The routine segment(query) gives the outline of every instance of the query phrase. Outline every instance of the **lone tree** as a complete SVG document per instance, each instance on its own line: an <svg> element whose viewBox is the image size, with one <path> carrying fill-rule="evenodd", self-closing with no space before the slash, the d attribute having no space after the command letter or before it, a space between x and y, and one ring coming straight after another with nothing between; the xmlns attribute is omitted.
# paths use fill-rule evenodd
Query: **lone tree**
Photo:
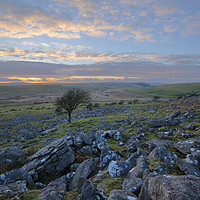
<svg viewBox="0 0 200 200"><path fill-rule="evenodd" d="M71 122L71 115L73 111L74 110L75 110L80 103L83 103L90 102L91 99L90 94L89 92L84 90L85 89L79 88L71 88L61 97L56 99L56 100L55 104L57 108L56 107L57 112L58 110L61 111L63 109L67 111L68 115L68 121Z"/></svg>

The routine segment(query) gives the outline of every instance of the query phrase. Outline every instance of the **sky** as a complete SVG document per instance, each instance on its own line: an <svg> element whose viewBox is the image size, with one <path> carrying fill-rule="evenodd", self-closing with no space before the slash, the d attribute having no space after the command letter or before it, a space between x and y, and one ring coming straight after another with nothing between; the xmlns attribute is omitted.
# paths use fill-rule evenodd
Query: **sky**
<svg viewBox="0 0 200 200"><path fill-rule="evenodd" d="M85 82L134 82L157 83L171 83L200 82L200 0L0 0L0 83L62 83Z"/></svg>

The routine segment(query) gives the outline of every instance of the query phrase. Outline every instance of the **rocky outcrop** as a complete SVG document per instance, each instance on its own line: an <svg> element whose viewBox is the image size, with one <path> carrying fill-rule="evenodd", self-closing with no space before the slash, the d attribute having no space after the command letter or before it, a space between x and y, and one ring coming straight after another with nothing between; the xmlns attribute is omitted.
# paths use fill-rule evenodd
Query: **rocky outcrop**
<svg viewBox="0 0 200 200"><path fill-rule="evenodd" d="M122 176L127 175L127 174L131 167L130 163L127 161L111 161L108 168L109 168L109 173L111 177L118 177Z"/></svg>
<svg viewBox="0 0 200 200"><path fill-rule="evenodd" d="M190 175L186 176L182 176L164 175L157 175L159 176L152 177L148 177L144 184L143 184L139 197L140 200L191 200L199 200L200 198L200 178L195 176Z"/></svg>
<svg viewBox="0 0 200 200"><path fill-rule="evenodd" d="M128 192L129 191L119 190L112 190L110 193L108 200L138 200L137 196L132 193Z"/></svg>
<svg viewBox="0 0 200 200"><path fill-rule="evenodd" d="M45 147L41 149L33 155L31 156L26 160L26 164L23 166L23 170L27 171L33 178L34 181L40 179L40 176L45 175L53 174L57 174L63 172L65 168L70 166L70 164L72 164L74 160L74 155L72 150L66 143L65 139L61 138L51 143Z"/></svg>

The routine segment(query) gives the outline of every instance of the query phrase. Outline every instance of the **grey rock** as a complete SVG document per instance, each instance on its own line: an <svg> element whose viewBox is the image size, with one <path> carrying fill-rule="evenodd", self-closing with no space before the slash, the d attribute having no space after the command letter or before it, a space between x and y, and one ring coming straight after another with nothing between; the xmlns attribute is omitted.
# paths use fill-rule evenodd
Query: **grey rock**
<svg viewBox="0 0 200 200"><path fill-rule="evenodd" d="M22 168L29 173L33 178L35 182L41 176L51 174L56 174L60 173L64 171L67 166L68 168L72 162L73 164L74 158L75 160L74 155L72 150L66 143L65 139L61 137L61 139L56 140L38 151L27 159L25 164Z"/></svg>
<svg viewBox="0 0 200 200"><path fill-rule="evenodd" d="M57 192L58 191L63 195L65 195L66 191L66 184L67 180L66 182L66 176L65 175L53 181L48 184L49 187L53 187L56 188Z"/></svg>
<svg viewBox="0 0 200 200"><path fill-rule="evenodd" d="M0 152L0 164L4 164L9 163L16 164L22 161L25 157L26 156L28 155L28 152L24 150L21 150L15 147L9 147L11 148L6 148L5 150Z"/></svg>
<svg viewBox="0 0 200 200"><path fill-rule="evenodd" d="M145 157L147 156L141 155L138 159L135 167L129 171L129 176L133 178L142 178L146 169L148 170L149 168L147 163L146 162L147 158Z"/></svg>
<svg viewBox="0 0 200 200"><path fill-rule="evenodd" d="M26 186L26 181L24 180L22 181L18 181L14 183L10 183L6 185L0 185L0 199L15 199L13 198L22 199L19 197L22 192L23 194L23 192L28 190ZM9 193L9 197L8 195Z"/></svg>
<svg viewBox="0 0 200 200"><path fill-rule="evenodd" d="M131 164L129 162L125 161L111 161L109 164L109 173L111 177L118 177L127 175L127 174L131 167Z"/></svg>
<svg viewBox="0 0 200 200"><path fill-rule="evenodd" d="M196 165L200 164L200 150L194 149L191 154L188 154L186 158L186 161L195 165Z"/></svg>
<svg viewBox="0 0 200 200"><path fill-rule="evenodd" d="M128 151L131 152L135 152L141 145L141 144L138 140L134 140L136 141L130 142L132 143L128 145Z"/></svg>
<svg viewBox="0 0 200 200"><path fill-rule="evenodd" d="M38 199L39 200L63 200L63 195L57 190L53 187L48 187L44 188Z"/></svg>
<svg viewBox="0 0 200 200"><path fill-rule="evenodd" d="M180 176L166 175L157 175L159 176L152 177L148 177L142 187L141 190L139 197L140 200L156 200L160 199L165 200L199 200L200 198L200 178L195 176L189 175Z"/></svg>
<svg viewBox="0 0 200 200"><path fill-rule="evenodd" d="M101 151L100 161L100 165L101 169L103 169L107 167L112 160L120 160L121 158L121 156L120 156L108 148L106 147L104 147Z"/></svg>
<svg viewBox="0 0 200 200"><path fill-rule="evenodd" d="M75 163L70 166L70 171L75 172L80 165L80 163Z"/></svg>
<svg viewBox="0 0 200 200"><path fill-rule="evenodd" d="M160 119L154 119L150 121L148 125L149 125L150 128L154 128L161 127L167 125L167 120L162 118L158 118Z"/></svg>
<svg viewBox="0 0 200 200"><path fill-rule="evenodd" d="M185 154L191 153L192 148L197 145L198 146L199 144L194 140L183 140L178 141L178 142L174 144L174 147L182 153Z"/></svg>
<svg viewBox="0 0 200 200"><path fill-rule="evenodd" d="M167 147L173 145L173 142L169 140L158 140L152 139L154 140L151 140L145 143L149 146L149 151L151 152L155 147L162 146Z"/></svg>
<svg viewBox="0 0 200 200"><path fill-rule="evenodd" d="M168 131L166 132L158 132L157 135L162 139L168 139L171 133Z"/></svg>
<svg viewBox="0 0 200 200"><path fill-rule="evenodd" d="M81 137L79 136L78 136L74 138L74 146L79 149L83 146L83 141Z"/></svg>
<svg viewBox="0 0 200 200"><path fill-rule="evenodd" d="M160 165L153 169L160 173L166 173L166 174L170 173L173 168L175 165L175 161L177 158L176 154L169 151L164 147L160 146L162 147L156 147L149 155L149 160L150 164L152 164L156 161L160 162Z"/></svg>
<svg viewBox="0 0 200 200"><path fill-rule="evenodd" d="M129 192L124 190L112 190L110 193L108 200L138 200L137 196L132 193Z"/></svg>
<svg viewBox="0 0 200 200"><path fill-rule="evenodd" d="M85 180L91 177L96 174L97 174L98 170L98 167L97 167L99 160L97 157L96 159L92 158L94 159L89 159L82 162L76 171L74 176L69 185L69 190L73 190L75 188L79 186L78 190L80 191L82 186L83 185Z"/></svg>
<svg viewBox="0 0 200 200"><path fill-rule="evenodd" d="M140 156L141 155L146 155L146 153L143 149L139 148L138 151L130 155L127 160L132 166L136 165L137 161L137 160Z"/></svg>
<svg viewBox="0 0 200 200"><path fill-rule="evenodd" d="M78 200L103 200L108 199L102 195L90 181L85 181L84 185L83 185L81 194L79 195Z"/></svg>
<svg viewBox="0 0 200 200"><path fill-rule="evenodd" d="M33 185L33 181L31 176L25 171L21 169L16 169L14 170L5 172L5 173L0 175L0 185L4 185L18 181L24 181L22 180L26 181L27 185Z"/></svg>
<svg viewBox="0 0 200 200"><path fill-rule="evenodd" d="M182 159L177 159L176 162L179 168L187 175L194 175L200 177L200 170L191 163L188 163L186 160Z"/></svg>
<svg viewBox="0 0 200 200"><path fill-rule="evenodd" d="M143 180L140 178L131 178L129 179L125 179L123 182L122 189L128 191L137 195L139 194L141 187L143 183Z"/></svg>
<svg viewBox="0 0 200 200"><path fill-rule="evenodd" d="M76 152L78 153L78 154L82 156L85 156L94 154L94 155L98 154L98 153L97 149L92 147L93 146L84 146Z"/></svg>

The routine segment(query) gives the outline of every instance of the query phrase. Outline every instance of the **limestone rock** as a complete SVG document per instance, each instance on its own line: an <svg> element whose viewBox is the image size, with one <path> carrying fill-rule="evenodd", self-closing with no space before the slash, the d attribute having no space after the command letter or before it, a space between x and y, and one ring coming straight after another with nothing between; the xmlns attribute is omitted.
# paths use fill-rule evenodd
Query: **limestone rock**
<svg viewBox="0 0 200 200"><path fill-rule="evenodd" d="M138 200L137 196L127 191L123 190L112 190L110 193L108 200Z"/></svg>
<svg viewBox="0 0 200 200"><path fill-rule="evenodd" d="M127 175L127 174L131 167L130 163L126 161L111 161L109 165L109 173L111 177L118 177L122 176Z"/></svg>

